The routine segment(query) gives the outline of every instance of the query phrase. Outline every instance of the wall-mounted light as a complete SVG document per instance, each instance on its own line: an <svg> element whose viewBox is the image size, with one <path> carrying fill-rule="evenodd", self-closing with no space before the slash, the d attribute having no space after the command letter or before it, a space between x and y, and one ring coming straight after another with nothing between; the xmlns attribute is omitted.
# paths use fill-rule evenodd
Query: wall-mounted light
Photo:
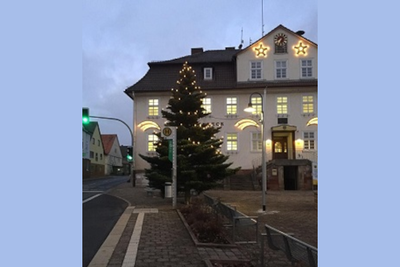
<svg viewBox="0 0 400 267"><path fill-rule="evenodd" d="M139 124L138 125L139 128L143 131L145 131L149 129L155 129L160 130L160 128L158 124L152 121L144 121Z"/></svg>
<svg viewBox="0 0 400 267"><path fill-rule="evenodd" d="M296 139L298 140L295 140L295 146L296 150L303 150L304 146L304 140L300 139Z"/></svg>
<svg viewBox="0 0 400 267"><path fill-rule="evenodd" d="M267 148L271 148L272 144L272 141L269 139L267 139L266 142L266 146Z"/></svg>
<svg viewBox="0 0 400 267"><path fill-rule="evenodd" d="M300 41L298 45L293 47L295 48L293 49L297 50L296 52L296 56L299 55L305 55L303 56L307 55L306 49L309 47L305 45L302 45L304 44Z"/></svg>
<svg viewBox="0 0 400 267"><path fill-rule="evenodd" d="M306 126L314 125L318 125L318 117L316 117L311 119L307 122Z"/></svg>
<svg viewBox="0 0 400 267"><path fill-rule="evenodd" d="M240 128L238 129L243 130L244 128L252 126L259 127L259 125L256 121L249 119L243 119L239 121L235 124L235 127Z"/></svg>
<svg viewBox="0 0 400 267"><path fill-rule="evenodd" d="M256 53L256 57L267 57L267 52L269 48L264 46L263 43L260 43L258 47L253 48L253 49L255 52Z"/></svg>

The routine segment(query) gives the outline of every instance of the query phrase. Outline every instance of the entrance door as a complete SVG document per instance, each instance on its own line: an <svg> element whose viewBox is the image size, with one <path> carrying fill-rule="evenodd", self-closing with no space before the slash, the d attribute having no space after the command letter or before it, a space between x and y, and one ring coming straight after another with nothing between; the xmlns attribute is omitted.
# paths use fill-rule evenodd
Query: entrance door
<svg viewBox="0 0 400 267"><path fill-rule="evenodd" d="M297 190L297 180L298 166L284 166L284 189L287 190Z"/></svg>
<svg viewBox="0 0 400 267"><path fill-rule="evenodd" d="M287 139L286 137L282 137L280 138L274 138L273 147L273 158L276 159L288 159L288 148Z"/></svg>

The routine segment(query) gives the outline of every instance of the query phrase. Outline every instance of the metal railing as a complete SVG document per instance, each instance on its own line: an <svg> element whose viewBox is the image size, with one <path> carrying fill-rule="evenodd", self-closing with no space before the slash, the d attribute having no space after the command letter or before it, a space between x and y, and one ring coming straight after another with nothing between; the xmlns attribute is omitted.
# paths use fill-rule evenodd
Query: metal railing
<svg viewBox="0 0 400 267"><path fill-rule="evenodd" d="M254 216L248 216L244 214L239 211L234 207L229 205L230 204L223 203L216 199L214 199L205 194L204 195L205 203L212 208L215 213L222 216L228 220L230 224L226 224L227 227L232 227L232 239L234 243L258 243L258 217ZM254 235L248 232L249 227L254 227ZM254 236L254 240L249 240L250 236Z"/></svg>
<svg viewBox="0 0 400 267"><path fill-rule="evenodd" d="M302 266L317 267L318 265L317 256L318 258L318 250L314 247L285 233L265 224L266 233L262 234L261 249L261 266L265 266L264 263L264 238L267 238L268 245L270 249L277 250L281 250L285 253L287 258L293 263L298 264L295 266Z"/></svg>

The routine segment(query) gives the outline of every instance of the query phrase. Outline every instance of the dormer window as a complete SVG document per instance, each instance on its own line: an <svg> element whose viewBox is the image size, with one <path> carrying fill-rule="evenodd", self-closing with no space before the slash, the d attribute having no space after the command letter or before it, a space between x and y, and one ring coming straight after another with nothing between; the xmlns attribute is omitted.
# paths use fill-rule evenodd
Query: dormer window
<svg viewBox="0 0 400 267"><path fill-rule="evenodd" d="M213 78L213 71L211 70L214 70L210 67L205 67L204 70L204 80L212 80Z"/></svg>

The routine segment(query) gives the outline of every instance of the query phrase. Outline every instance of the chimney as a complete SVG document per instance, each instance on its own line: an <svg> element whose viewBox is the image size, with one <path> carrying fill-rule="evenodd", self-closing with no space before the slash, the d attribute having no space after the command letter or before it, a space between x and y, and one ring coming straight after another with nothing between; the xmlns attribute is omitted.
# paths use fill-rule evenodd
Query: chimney
<svg viewBox="0 0 400 267"><path fill-rule="evenodd" d="M203 52L203 48L192 48L191 51L191 55L198 54L198 53L202 53Z"/></svg>
<svg viewBox="0 0 400 267"><path fill-rule="evenodd" d="M235 50L235 47L225 47L226 50Z"/></svg>

